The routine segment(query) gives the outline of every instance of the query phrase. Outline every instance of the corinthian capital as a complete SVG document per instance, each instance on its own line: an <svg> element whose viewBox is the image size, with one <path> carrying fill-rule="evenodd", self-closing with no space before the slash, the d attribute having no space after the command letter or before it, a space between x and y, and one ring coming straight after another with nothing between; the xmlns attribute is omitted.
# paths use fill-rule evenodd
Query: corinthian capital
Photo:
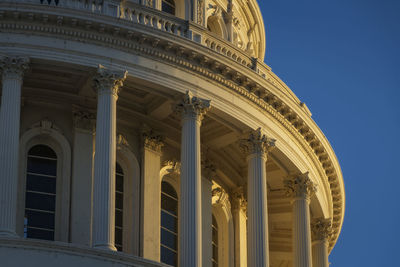
<svg viewBox="0 0 400 267"><path fill-rule="evenodd" d="M161 150L164 145L163 140L164 142L164 137L154 132L153 130L146 128L146 129L142 131L142 135L144 147L147 149L149 149L158 153L161 153Z"/></svg>
<svg viewBox="0 0 400 267"><path fill-rule="evenodd" d="M93 77L94 82L96 91L97 90L98 94L110 93L117 97L120 89L122 87L123 83L126 78L127 74L127 71L124 71L110 70L101 65L98 66L97 74Z"/></svg>
<svg viewBox="0 0 400 267"><path fill-rule="evenodd" d="M286 190L287 195L291 197L298 198L304 198L308 200L310 199L312 195L316 193L316 187L309 177L308 172L305 172L307 173L296 175L294 175L284 182L284 183Z"/></svg>
<svg viewBox="0 0 400 267"><path fill-rule="evenodd" d="M245 213L247 210L247 201L244 195L243 187L240 187L232 193L232 206L233 210L238 210L240 209L244 211Z"/></svg>
<svg viewBox="0 0 400 267"><path fill-rule="evenodd" d="M73 114L73 118L74 128L84 130L90 132L94 132L95 128L95 123L96 117L94 112L88 109L81 107L77 106L73 106L72 109Z"/></svg>
<svg viewBox="0 0 400 267"><path fill-rule="evenodd" d="M324 240L328 241L330 237L332 234L332 224L331 219L326 219L320 218L314 220L311 225L312 235L313 240Z"/></svg>
<svg viewBox="0 0 400 267"><path fill-rule="evenodd" d="M210 100L202 99L195 96L189 91L187 91L183 98L174 108L175 112L179 114L181 114L183 119L189 118L194 119L201 121L202 121L203 118L205 114L210 108Z"/></svg>
<svg viewBox="0 0 400 267"><path fill-rule="evenodd" d="M243 152L249 155L258 153L261 154L265 154L272 150L275 146L275 140L270 138L266 137L266 135L262 134L261 128L258 128L257 130L250 132L249 137L245 139L240 140L240 146Z"/></svg>
<svg viewBox="0 0 400 267"><path fill-rule="evenodd" d="M24 73L29 67L29 58L25 57L20 57L16 56L14 57L6 56L5 56L0 58L0 68L3 75L3 77L7 75L8 77L11 76L13 77L22 79Z"/></svg>

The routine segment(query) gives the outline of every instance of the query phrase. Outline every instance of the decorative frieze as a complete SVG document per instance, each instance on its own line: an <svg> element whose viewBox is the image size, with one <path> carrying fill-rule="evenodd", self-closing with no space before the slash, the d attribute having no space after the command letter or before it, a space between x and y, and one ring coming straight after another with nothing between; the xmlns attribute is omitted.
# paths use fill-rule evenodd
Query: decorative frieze
<svg viewBox="0 0 400 267"><path fill-rule="evenodd" d="M183 120L189 119L193 119L197 120L201 122L205 114L210 108L210 100L202 99L197 97L193 95L191 91L187 91L183 98L174 108L174 109L176 113L181 115Z"/></svg>
<svg viewBox="0 0 400 267"><path fill-rule="evenodd" d="M284 181L287 196L295 198L304 198L308 200L312 197L312 195L316 193L316 187L309 177L309 173L307 172L303 174L293 175L288 179Z"/></svg>
<svg viewBox="0 0 400 267"><path fill-rule="evenodd" d="M258 128L258 129L249 133L249 137L245 139L240 140L240 146L243 152L248 155L255 154L266 154L270 151L275 147L275 140L267 137L267 136L262 133L261 128Z"/></svg>

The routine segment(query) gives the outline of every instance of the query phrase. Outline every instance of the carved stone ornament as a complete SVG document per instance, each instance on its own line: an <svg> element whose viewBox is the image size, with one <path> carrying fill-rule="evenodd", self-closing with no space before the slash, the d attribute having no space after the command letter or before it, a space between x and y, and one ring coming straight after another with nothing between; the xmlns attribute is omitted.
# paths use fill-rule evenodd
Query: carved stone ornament
<svg viewBox="0 0 400 267"><path fill-rule="evenodd" d="M287 180L284 181L287 196L295 198L303 198L308 200L317 192L316 187L309 177L309 173L307 171L306 173L297 175L293 175L292 177Z"/></svg>
<svg viewBox="0 0 400 267"><path fill-rule="evenodd" d="M118 150L122 150L126 148L129 148L129 144L126 138L123 134L117 134L116 142L116 146Z"/></svg>
<svg viewBox="0 0 400 267"><path fill-rule="evenodd" d="M204 17L204 0L198 0L197 11L197 23L203 25Z"/></svg>
<svg viewBox="0 0 400 267"><path fill-rule="evenodd" d="M175 113L182 115L183 120L184 119L195 119L200 121L201 122L205 114L210 108L210 102L212 101L208 100L202 99L195 96L189 91L187 91L183 98L179 103L174 106L174 109Z"/></svg>
<svg viewBox="0 0 400 267"><path fill-rule="evenodd" d="M164 137L158 134L157 134L150 129L147 129L142 132L143 143L145 148L148 149L152 150L156 152L161 153L161 150L164 145L163 140L164 142Z"/></svg>
<svg viewBox="0 0 400 267"><path fill-rule="evenodd" d="M215 178L216 174L216 167L210 160L206 159L202 161L202 176L211 181Z"/></svg>
<svg viewBox="0 0 400 267"><path fill-rule="evenodd" d="M265 154L271 151L275 146L275 142L276 140L266 137L266 135L262 134L261 128L258 128L258 129L249 133L249 137L246 139L242 139L239 144L243 152L248 155L255 154Z"/></svg>
<svg viewBox="0 0 400 267"><path fill-rule="evenodd" d="M74 126L75 128L93 132L95 131L95 122L96 118L95 113L87 109L81 108L82 107L73 106L73 111L72 109L73 115L73 120Z"/></svg>
<svg viewBox="0 0 400 267"><path fill-rule="evenodd" d="M229 197L225 190L224 189L220 187L217 187L212 190L212 204L221 204L226 202L229 201Z"/></svg>
<svg viewBox="0 0 400 267"><path fill-rule="evenodd" d="M122 87L123 83L126 78L127 74L127 71L122 71L110 70L99 64L97 72L93 79L94 81L96 91L97 90L98 94L110 93L117 97L120 89Z"/></svg>
<svg viewBox="0 0 400 267"><path fill-rule="evenodd" d="M243 188L244 187L240 187L232 193L232 204L233 210L237 210L242 209L246 214L247 210L247 201L244 195Z"/></svg>
<svg viewBox="0 0 400 267"><path fill-rule="evenodd" d="M331 219L326 219L320 218L314 220L311 225L312 235L313 240L324 240L329 241L329 240L332 235L332 223Z"/></svg>
<svg viewBox="0 0 400 267"><path fill-rule="evenodd" d="M29 58L25 57L17 57L19 56L12 57L8 56L4 56L0 58L0 69L4 78L4 76L20 79L22 79L24 73L29 67Z"/></svg>
<svg viewBox="0 0 400 267"><path fill-rule="evenodd" d="M168 170L169 173L176 173L180 174L181 164L179 161L175 160L167 160L169 161L165 161L163 165L166 167L169 167Z"/></svg>
<svg viewBox="0 0 400 267"><path fill-rule="evenodd" d="M145 6L152 7L153 7L153 0L145 0L144 2Z"/></svg>

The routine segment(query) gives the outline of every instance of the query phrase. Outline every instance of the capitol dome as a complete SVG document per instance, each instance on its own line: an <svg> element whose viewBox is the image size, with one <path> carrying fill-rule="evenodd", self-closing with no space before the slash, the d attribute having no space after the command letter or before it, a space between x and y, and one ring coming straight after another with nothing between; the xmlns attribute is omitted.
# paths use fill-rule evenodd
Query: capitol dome
<svg viewBox="0 0 400 267"><path fill-rule="evenodd" d="M311 112L263 61L266 49L264 23L256 0L2 0L0 4L0 69L1 73L0 146L0 254L3 266L128 266L147 267L168 266L191 267L329 267L328 256L339 236L343 221L345 202L343 178L337 158L327 139L311 117Z"/></svg>

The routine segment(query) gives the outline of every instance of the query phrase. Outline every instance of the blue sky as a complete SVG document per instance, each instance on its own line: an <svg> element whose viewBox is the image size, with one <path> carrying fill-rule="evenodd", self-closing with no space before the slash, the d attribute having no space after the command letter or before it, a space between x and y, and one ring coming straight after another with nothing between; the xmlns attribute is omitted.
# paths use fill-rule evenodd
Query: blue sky
<svg viewBox="0 0 400 267"><path fill-rule="evenodd" d="M344 224L339 240L330 256L331 267L341 267L398 266L398 256L400 233L400 172L398 168L400 162L400 1L392 0L337 0L333 1L321 0L258 0L263 15L266 28L267 48L265 61L272 69L296 94L310 109L315 120L327 137L334 149L341 165L344 178L346 194L346 208Z"/></svg>

